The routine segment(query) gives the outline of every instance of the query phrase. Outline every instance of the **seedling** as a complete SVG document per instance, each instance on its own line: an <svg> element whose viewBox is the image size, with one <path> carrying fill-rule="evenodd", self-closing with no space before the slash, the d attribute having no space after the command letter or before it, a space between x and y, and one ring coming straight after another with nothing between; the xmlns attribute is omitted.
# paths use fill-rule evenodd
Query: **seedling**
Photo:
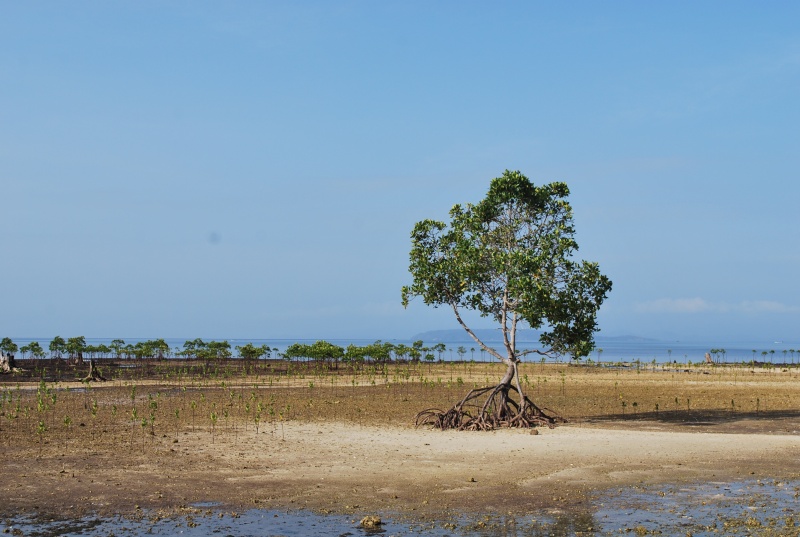
<svg viewBox="0 0 800 537"><path fill-rule="evenodd" d="M212 423L212 444L214 443L215 429L216 424L218 418L216 412L212 411L210 414L210 418Z"/></svg>
<svg viewBox="0 0 800 537"><path fill-rule="evenodd" d="M144 453L145 443L145 436L144 432L148 425L148 419L144 416L141 421L141 426L143 434L142 437L142 450Z"/></svg>
<svg viewBox="0 0 800 537"><path fill-rule="evenodd" d="M43 437L47 429L45 422L43 420L39 420L36 432L39 437L39 455L41 458L42 447L43 441Z"/></svg>
<svg viewBox="0 0 800 537"><path fill-rule="evenodd" d="M64 437L64 446L66 449L67 442L69 435L72 422L72 420L69 416L65 416L63 423L66 430L66 433Z"/></svg>
<svg viewBox="0 0 800 537"><path fill-rule="evenodd" d="M131 412L131 414L133 422L133 426L131 434L131 448L132 450L134 439L135 428L138 418L138 412L136 408L134 407Z"/></svg>
<svg viewBox="0 0 800 537"><path fill-rule="evenodd" d="M195 428L194 424L195 412L197 405L196 401L192 400L190 403L190 405L192 412L192 432L194 432Z"/></svg>

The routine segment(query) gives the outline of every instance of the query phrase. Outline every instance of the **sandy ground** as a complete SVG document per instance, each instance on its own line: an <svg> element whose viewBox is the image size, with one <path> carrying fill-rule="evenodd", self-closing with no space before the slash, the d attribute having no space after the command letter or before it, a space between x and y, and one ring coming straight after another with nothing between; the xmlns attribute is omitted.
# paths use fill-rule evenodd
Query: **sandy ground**
<svg viewBox="0 0 800 537"><path fill-rule="evenodd" d="M216 437L213 443L209 429L167 437L152 438L123 448L99 444L90 450L48 445L40 456L30 449L24 452L7 447L0 478L4 514L34 510L69 516L91 511L102 513L130 513L140 509L174 510L196 502L219 502L225 509L240 510L254 507L305 508L325 513L400 513L423 517L462 512L522 512L537 508L578 508L595 492L635 485L765 478L798 479L800 442L794 422L775 425L772 429L735 434L626 423L572 424L538 431L504 430L486 433L420 430L397 427L372 428L336 423L287 423L272 430ZM749 431L747 424L739 424L738 431Z"/></svg>

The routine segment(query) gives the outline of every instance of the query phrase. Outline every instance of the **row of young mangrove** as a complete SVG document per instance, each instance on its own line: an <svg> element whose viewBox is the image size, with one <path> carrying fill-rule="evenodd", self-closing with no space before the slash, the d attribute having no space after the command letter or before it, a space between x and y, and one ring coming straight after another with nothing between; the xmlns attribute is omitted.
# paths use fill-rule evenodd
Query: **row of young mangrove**
<svg viewBox="0 0 800 537"><path fill-rule="evenodd" d="M163 339L157 339L127 343L121 339L114 339L108 344L87 344L85 336L65 338L56 335L49 343L47 352L38 341L32 341L20 347L9 336L0 340L0 351L7 356L14 356L18 351L25 359L65 359L72 363L82 363L85 359L106 358L129 359L154 359L177 358L205 360L224 360L234 358L249 360L280 358L291 361L313 361L331 364L367 362L385 363L391 361L441 361L444 353L448 350L443 342L428 347L421 340L408 344L377 341L367 345L352 344L344 347L322 340L310 344L296 343L289 345L283 352L265 345L246 344L232 347L228 341L204 341L199 338L185 341L182 348L172 347ZM462 361L468 350L462 346L455 350ZM471 358L474 359L476 348L471 348Z"/></svg>
<svg viewBox="0 0 800 537"><path fill-rule="evenodd" d="M396 361L429 362L442 361L445 353L449 353L449 358L454 360L456 354L459 361L476 359L476 349L460 346L455 349L449 348L442 342L427 346L421 339L410 345L379 341L365 345L351 344L345 347L322 340L309 344L303 343L293 343L282 351L264 344L258 346L251 343L233 346L227 340L217 341L205 341L199 338L185 341L182 347L171 347L164 338L128 343L121 339L113 339L110 343L88 344L84 336L65 338L56 335L49 343L46 350L35 340L19 347L9 336L0 339L0 350L3 358L12 357L19 352L22 359L64 359L71 364L83 363L84 359L159 360L169 358L195 359L207 362L234 359L252 360L269 359L281 359L289 361L311 361L336 367L340 364L385 363ZM758 352L753 350L753 360L743 363L750 366L779 365L775 360L776 350ZM711 349L705 360L711 363L728 363L726 349ZM800 349L782 350L784 367L795 362L795 353L800 353ZM596 357L599 364L603 350L596 348ZM485 351L478 349L481 362L487 357ZM590 357L585 361L589 365L596 363ZM633 360L633 364L642 364L641 360Z"/></svg>

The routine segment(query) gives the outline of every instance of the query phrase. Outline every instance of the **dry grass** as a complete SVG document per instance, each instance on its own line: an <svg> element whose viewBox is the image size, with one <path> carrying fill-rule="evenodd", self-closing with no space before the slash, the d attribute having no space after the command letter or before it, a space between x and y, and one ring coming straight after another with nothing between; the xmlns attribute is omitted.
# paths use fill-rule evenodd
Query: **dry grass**
<svg viewBox="0 0 800 537"><path fill-rule="evenodd" d="M65 380L37 383L33 376L0 378L0 445L19 447L53 447L103 445L132 450L147 450L155 438L163 438L194 430L207 431L212 441L222 435L229 437L257 427L278 432L283 421L336 421L366 425L411 425L415 414L425 408L446 408L472 388L494 383L502 376L504 365L491 363L394 364L333 371L317 367L274 363L246 372L238 365L203 370L175 362L149 366L150 370L119 370L109 382L88 384ZM522 387L535 402L575 422L618 421L652 421L658 423L730 422L742 418L794 417L800 408L800 386L797 369L755 369L743 367L709 367L685 369L580 367L535 363L522 366Z"/></svg>

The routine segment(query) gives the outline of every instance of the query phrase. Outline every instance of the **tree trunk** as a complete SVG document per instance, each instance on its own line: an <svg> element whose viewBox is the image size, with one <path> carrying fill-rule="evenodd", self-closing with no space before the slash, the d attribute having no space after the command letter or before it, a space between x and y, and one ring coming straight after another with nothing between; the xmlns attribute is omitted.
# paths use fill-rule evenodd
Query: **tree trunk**
<svg viewBox="0 0 800 537"><path fill-rule="evenodd" d="M0 373L11 373L19 370L15 365L15 360L14 355L4 353L0 352Z"/></svg>
<svg viewBox="0 0 800 537"><path fill-rule="evenodd" d="M90 359L89 364L89 371L86 377L83 378L82 381L90 382L91 381L106 381L106 378L101 375L95 363L94 359Z"/></svg>
<svg viewBox="0 0 800 537"><path fill-rule="evenodd" d="M462 399L447 411L433 408L420 411L415 418L415 426L430 425L437 429L480 430L491 430L501 427L517 427L526 428L544 425L552 428L558 423L567 422L564 418L556 414L548 414L544 408L540 408L529 399L522 391L517 372L518 359L508 358L502 361L508 366L506 372L498 385L473 389ZM517 393L518 402L511 398L512 391Z"/></svg>
<svg viewBox="0 0 800 537"><path fill-rule="evenodd" d="M69 359L68 357L67 363L72 366L81 365L84 363L83 355L82 352L79 352L74 354L70 354Z"/></svg>
<svg viewBox="0 0 800 537"><path fill-rule="evenodd" d="M515 362L511 359L507 359L503 362L507 364L507 370L505 374L499 384L511 387L511 383L514 378L516 369Z"/></svg>

